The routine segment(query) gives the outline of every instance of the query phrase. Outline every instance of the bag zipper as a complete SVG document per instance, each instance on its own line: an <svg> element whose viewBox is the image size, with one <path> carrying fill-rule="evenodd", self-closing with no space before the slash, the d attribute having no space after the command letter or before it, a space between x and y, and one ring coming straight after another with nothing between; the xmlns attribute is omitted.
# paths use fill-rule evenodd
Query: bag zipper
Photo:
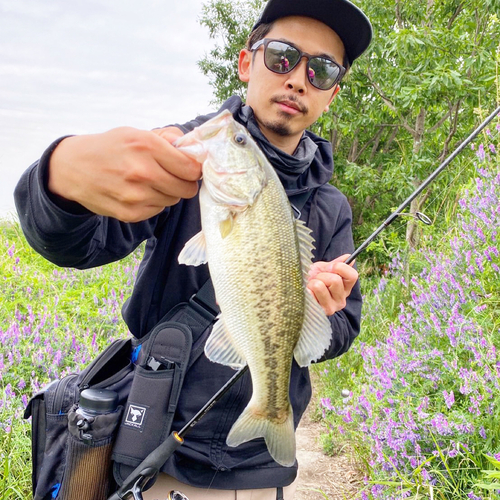
<svg viewBox="0 0 500 500"><path fill-rule="evenodd" d="M105 349L101 355L96 358L88 368L88 371L82 379L79 385L81 391L89 387L90 386L88 382L94 377L97 372L101 370L103 365L107 363L109 359L113 357L127 342L131 342L130 339L117 339L106 349Z"/></svg>
<svg viewBox="0 0 500 500"><path fill-rule="evenodd" d="M78 376L77 374L70 374L63 378L57 386L54 396L53 403L50 409L48 409L48 413L53 414L62 414L65 392L68 384Z"/></svg>

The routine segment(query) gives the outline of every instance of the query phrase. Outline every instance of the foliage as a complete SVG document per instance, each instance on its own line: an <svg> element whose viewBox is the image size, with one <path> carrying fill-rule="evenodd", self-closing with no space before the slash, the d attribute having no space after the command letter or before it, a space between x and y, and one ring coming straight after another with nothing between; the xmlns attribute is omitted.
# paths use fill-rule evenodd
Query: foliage
<svg viewBox="0 0 500 500"><path fill-rule="evenodd" d="M352 202L355 219L359 225L356 229L356 238L363 239L388 212L390 207L410 194L474 127L479 118L483 119L494 106L500 32L498 17L500 6L499 2L440 0L412 0L404 3L397 0L358 0L357 4L364 10L374 25L374 39L367 53L357 61L332 110L318 121L318 130L325 135L329 133L334 143L337 161L334 182L339 184ZM426 210L432 217L440 207L442 190L465 167L459 162L441 176L428 193L413 202L412 212L421 210L427 200ZM414 245L419 241L414 222L409 218L411 231L408 235ZM462 181L471 174L466 170Z"/></svg>
<svg viewBox="0 0 500 500"><path fill-rule="evenodd" d="M30 422L22 420L22 416L29 397L51 381L83 368L112 340L126 334L127 330L120 316L121 304L131 291L140 256L137 252L119 263L86 271L63 269L51 264L33 251L26 242L17 223L3 222L0 226L0 343L0 487L2 500L29 497L31 484L30 469Z"/></svg>
<svg viewBox="0 0 500 500"><path fill-rule="evenodd" d="M366 12L374 27L374 39L368 51L355 62L330 110L319 119L313 130L333 142L336 166L332 181L347 195L353 209L355 243L360 244L396 206L412 192L493 108L500 56L500 2L496 0L409 0L354 0ZM207 0L201 23L209 28L210 36L222 42L199 63L214 89L215 100L218 104L234 93L244 96L245 90L237 75L237 56L264 2L256 0L247 3L224 0ZM450 192L452 200L459 186L472 174L459 158L437 181L428 192L413 202L411 212L422 210L432 219L451 211L452 207L442 205L443 192ZM404 247L405 237L417 247L420 231L412 218L393 229L390 247L374 246L360 259L371 259L374 269L387 264L394 252Z"/></svg>
<svg viewBox="0 0 500 500"><path fill-rule="evenodd" d="M203 74L210 77L210 83L214 90L214 103L220 104L233 95L239 95L244 99L246 87L238 78L238 58L240 50L245 47L248 36L264 3L264 0L255 0L243 2L242 0L215 0L204 5L200 23L208 28L210 37L221 42L210 51L210 55L203 58L198 64Z"/></svg>
<svg viewBox="0 0 500 500"><path fill-rule="evenodd" d="M409 252L407 264L396 258L387 274L365 298L362 341L356 343L349 353L328 366L322 373L323 415L331 427L331 438L336 441L350 441L366 463L367 486L359 498L365 499L428 498L454 499L459 498L498 498L495 484L485 480L497 477L492 471L500 457L500 291L500 252L498 244L500 221L500 166L496 154L499 144L500 122L495 133L487 132L488 143L474 149L472 165L478 176L462 191L456 222L445 233L424 237L420 251Z"/></svg>
<svg viewBox="0 0 500 500"><path fill-rule="evenodd" d="M497 481L477 483L475 486L483 489L500 491L500 482L497 480L500 480L500 461L493 457L486 455L484 456L490 463L494 468L494 470L483 470L481 471L487 479L494 479Z"/></svg>

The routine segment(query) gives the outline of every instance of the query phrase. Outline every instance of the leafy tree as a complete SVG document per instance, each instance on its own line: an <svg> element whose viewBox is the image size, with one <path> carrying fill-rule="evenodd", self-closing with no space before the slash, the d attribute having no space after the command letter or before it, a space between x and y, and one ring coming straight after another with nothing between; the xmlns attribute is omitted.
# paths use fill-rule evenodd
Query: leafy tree
<svg viewBox="0 0 500 500"><path fill-rule="evenodd" d="M498 76L500 40L500 0L358 0L354 1L371 19L374 29L374 39L367 53L355 62L330 111L321 117L312 129L332 141L336 162L336 170L332 181L348 196L353 208L355 239L360 243L406 197L421 183L473 128L479 117L483 119L494 106ZM208 0L201 23L209 28L211 36L222 43L200 62L201 69L211 80L216 102L220 102L234 93L244 96L244 88L237 76L237 57L263 4L262 0L250 2L222 0ZM419 211L427 203L425 210L433 212L440 209L445 193L455 190L452 180L460 170L460 165L454 165L423 195L412 203L411 212ZM414 247L419 242L414 219L408 219L406 238ZM402 226L386 238L396 248L406 237ZM376 244L373 248L375 261L384 260L392 250Z"/></svg>
<svg viewBox="0 0 500 500"><path fill-rule="evenodd" d="M374 25L374 39L368 53L355 64L348 83L340 94L333 111L321 119L318 126L324 134L328 130L335 144L338 170L334 182L340 182L352 199L357 221L365 224L359 235L369 232L389 207L399 204L449 153L474 127L476 113L481 114L494 106L496 68L500 39L499 2L479 0L369 0L359 0L358 4L366 13ZM450 170L432 189L412 204L411 212L419 211L427 198L433 198L456 174ZM415 223L408 224L407 239L416 245Z"/></svg>
<svg viewBox="0 0 500 500"><path fill-rule="evenodd" d="M243 99L245 95L245 86L238 78L238 58L240 50L244 47L249 34L264 4L264 0L253 0L249 2L225 0L212 0L203 6L201 24L209 29L209 36L219 42L198 64L204 75L209 76L211 85L214 90L214 103L219 104L223 102L232 95L240 95Z"/></svg>

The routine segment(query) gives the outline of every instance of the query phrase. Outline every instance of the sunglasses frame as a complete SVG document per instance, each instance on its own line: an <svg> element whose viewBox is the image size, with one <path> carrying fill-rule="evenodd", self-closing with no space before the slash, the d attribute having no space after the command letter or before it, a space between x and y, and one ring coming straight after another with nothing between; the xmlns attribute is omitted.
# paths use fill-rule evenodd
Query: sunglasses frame
<svg viewBox="0 0 500 500"><path fill-rule="evenodd" d="M294 70L299 64L302 58L306 57L307 61L307 69L306 73L308 80L311 85L319 90L329 91L337 84L341 81L347 70L341 65L335 61L327 57L318 55L312 55L302 51L289 42L281 40L268 38L264 38L254 43L249 50L252 52L256 51L262 46L264 46L264 63L267 69L273 73L282 75L287 74ZM266 52L270 42L278 42L287 45L298 52L299 56L298 60L291 68L284 72L276 71L268 66L266 60ZM309 71L315 71L310 66L311 59L322 59L328 61L339 68L339 74L332 84L332 85L327 88L321 88L314 84L310 76Z"/></svg>

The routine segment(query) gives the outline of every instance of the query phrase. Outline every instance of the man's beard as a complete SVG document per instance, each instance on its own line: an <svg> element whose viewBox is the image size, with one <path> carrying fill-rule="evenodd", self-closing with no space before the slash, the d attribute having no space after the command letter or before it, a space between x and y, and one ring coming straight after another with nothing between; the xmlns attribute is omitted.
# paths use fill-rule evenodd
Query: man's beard
<svg viewBox="0 0 500 500"><path fill-rule="evenodd" d="M265 128L282 137L286 137L292 134L292 130L290 126L287 122L290 117L284 113L283 120L277 120L272 122L270 121L266 121L262 123Z"/></svg>
<svg viewBox="0 0 500 500"><path fill-rule="evenodd" d="M285 137L294 134L290 123L293 118L293 116L283 111L279 111L279 118L273 121L263 121L262 123L267 129L280 136ZM298 104L300 110L303 114L307 114L309 110L300 100L293 95L290 96L286 95L282 95L278 96L273 96L270 100L271 103L278 103L285 100L291 101Z"/></svg>

